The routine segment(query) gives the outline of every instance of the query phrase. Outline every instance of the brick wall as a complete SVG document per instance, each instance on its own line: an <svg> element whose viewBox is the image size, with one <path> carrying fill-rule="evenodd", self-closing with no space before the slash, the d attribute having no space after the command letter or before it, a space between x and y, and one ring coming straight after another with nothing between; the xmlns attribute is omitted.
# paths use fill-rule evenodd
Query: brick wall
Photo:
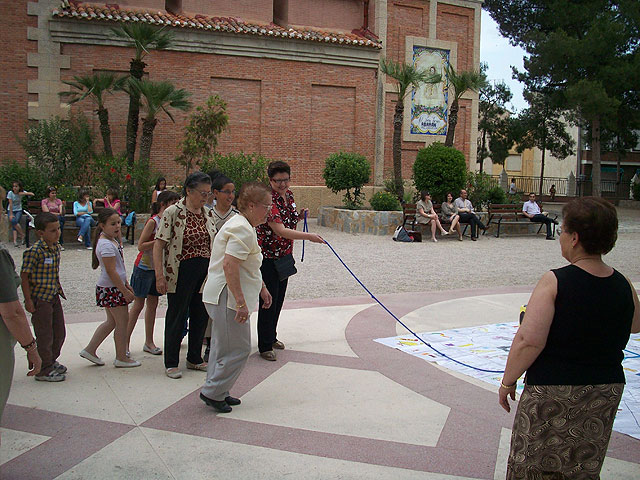
<svg viewBox="0 0 640 480"><path fill-rule="evenodd" d="M152 51L146 59L148 78L152 80L169 80L193 93L191 99L196 106L204 103L209 95L218 94L228 103L229 127L221 136L218 151L224 153L242 151L246 153L257 152L269 158L290 161L298 185L324 185L321 173L325 159L330 153L346 149L364 154L373 166L375 117L375 71L371 69L299 62L164 51ZM89 74L97 70L127 72L131 51L125 48L66 44L62 51L72 57L71 69L63 72L63 79ZM178 152L177 147L189 114L175 112L176 125L162 114L154 133L151 164L172 179L183 174L173 161ZM124 151L128 98L121 92L107 98L106 105L109 110L114 152ZM101 147L97 120L90 102L74 104L74 111L82 111L90 120L96 133L97 146Z"/></svg>
<svg viewBox="0 0 640 480"><path fill-rule="evenodd" d="M461 71L468 70L474 68L473 58L474 18L474 9L444 4L438 4L437 25L437 38L441 40L457 42L457 69Z"/></svg>
<svg viewBox="0 0 640 480"><path fill-rule="evenodd" d="M226 17L238 17L247 21L253 21L268 24L273 21L273 0L218 0L214 1L208 0L182 0L182 12L189 14L199 14L209 16Z"/></svg>
<svg viewBox="0 0 640 480"><path fill-rule="evenodd" d="M300 26L311 26L349 31L361 28L363 24L364 13L363 2L358 0L274 0L274 4L279 18L286 24ZM373 2L370 2L370 30L373 23ZM326 12L331 12L330 16Z"/></svg>
<svg viewBox="0 0 640 480"><path fill-rule="evenodd" d="M0 44L3 50L0 56L0 110L2 114L0 118L0 162L10 159L18 160L24 158L24 153L15 136L23 137L25 128L27 124L27 107L28 101L37 101L37 95L28 95L28 81L37 79L37 69L27 67L27 54L37 52L37 42L27 40L27 27L37 27L37 21L35 17L27 16L27 0L13 1L13 7L4 9L0 31Z"/></svg>

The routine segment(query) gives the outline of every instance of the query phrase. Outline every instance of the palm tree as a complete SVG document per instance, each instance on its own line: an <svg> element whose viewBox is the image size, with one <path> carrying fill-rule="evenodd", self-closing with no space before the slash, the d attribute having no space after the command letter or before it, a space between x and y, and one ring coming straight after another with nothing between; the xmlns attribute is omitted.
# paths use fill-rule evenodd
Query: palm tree
<svg viewBox="0 0 640 480"><path fill-rule="evenodd" d="M382 58L380 62L381 71L385 74L396 80L396 89L397 97L394 115L394 125L392 149L393 157L393 161L394 183L397 197L403 204L404 190L402 176L402 152L401 148L404 107L404 99L410 87L417 89L422 83L430 83L435 84L441 82L442 78L440 74L431 74L426 71L417 69L414 65Z"/></svg>
<svg viewBox="0 0 640 480"><path fill-rule="evenodd" d="M186 111L191 108L192 104L187 99L191 94L183 89L177 89L171 82L130 79L131 90L135 92L140 100L140 107L143 113L142 124L142 134L140 144L140 153L139 160L141 164L145 165L149 164L150 155L153 138L153 133L158 121L158 115L162 112L166 113L171 120L175 122L172 114L168 109L177 109L182 111Z"/></svg>
<svg viewBox="0 0 640 480"><path fill-rule="evenodd" d="M455 130L457 124L459 107L459 99L469 90L476 92L480 90L486 82L486 77L482 72L474 70L470 71L456 72L452 65L449 63L445 69L450 92L453 99L449 113L449 119L447 133L445 141L445 146L452 147L454 142Z"/></svg>
<svg viewBox="0 0 640 480"><path fill-rule="evenodd" d="M169 32L164 32L164 27L159 29L145 23L126 23L122 27L112 29L112 32L119 37L125 39L133 45L136 51L135 57L131 59L129 72L132 79L142 80L144 73L144 69L146 64L143 60L148 53L150 49L165 49L169 47L173 40L173 35ZM137 140L137 134L139 123L139 98L135 92L135 89L131 89L127 124L126 143L126 152L129 165L133 165Z"/></svg>
<svg viewBox="0 0 640 480"><path fill-rule="evenodd" d="M75 76L73 81L62 82L70 86L75 90L58 93L63 98L70 104L78 102L88 98L97 106L96 113L98 117L100 125L100 130L103 141L105 154L111 158L113 155L111 140L111 132L109 122L108 110L104 105L104 94L113 94L113 91L122 89L126 77L118 77L112 73L94 73L93 75L85 76Z"/></svg>

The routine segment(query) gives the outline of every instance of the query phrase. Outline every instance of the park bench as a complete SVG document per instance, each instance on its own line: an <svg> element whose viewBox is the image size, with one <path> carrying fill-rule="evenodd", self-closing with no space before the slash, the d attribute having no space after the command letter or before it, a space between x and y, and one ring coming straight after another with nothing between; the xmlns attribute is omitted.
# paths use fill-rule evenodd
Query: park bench
<svg viewBox="0 0 640 480"><path fill-rule="evenodd" d="M65 230L70 229L74 229L79 230L76 224L76 219L73 213L73 207L74 201L65 201ZM27 202L27 210L29 214L35 218L36 215L42 212L41 201L31 200ZM135 242L135 216L132 225L127 225L125 239L129 240L129 241L132 246ZM27 247L30 247L30 232L33 228L29 221L26 222L25 241ZM100 210L104 208L104 204L102 200L96 200L93 202L94 208L94 219ZM121 211L123 216L129 214L127 201L121 201Z"/></svg>
<svg viewBox="0 0 640 480"><path fill-rule="evenodd" d="M522 210L523 204L521 203L514 204L489 204L488 211L489 219L487 223L488 228L492 223L497 225L496 233L495 237L499 238L502 225L526 225L537 222L531 222L529 218L525 216ZM535 233L536 235L540 233L544 225L543 223L539 223L539 228ZM554 236L555 234L555 224L552 225ZM539 202L540 208L542 212L542 206ZM552 219L557 219L557 214Z"/></svg>

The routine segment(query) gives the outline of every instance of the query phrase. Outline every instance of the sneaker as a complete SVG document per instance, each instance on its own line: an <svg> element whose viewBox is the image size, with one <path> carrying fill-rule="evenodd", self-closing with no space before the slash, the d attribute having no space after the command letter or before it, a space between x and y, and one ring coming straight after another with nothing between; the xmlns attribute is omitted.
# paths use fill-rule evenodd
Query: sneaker
<svg viewBox="0 0 640 480"><path fill-rule="evenodd" d="M91 246L87 246L86 249L88 250L92 250L92 247Z"/></svg>
<svg viewBox="0 0 640 480"><path fill-rule="evenodd" d="M83 243L83 241L84 241L82 236L78 236L77 239L77 240L79 243Z"/></svg>
<svg viewBox="0 0 640 480"><path fill-rule="evenodd" d="M56 361L55 363L54 361L53 367L55 371L61 374L65 374L67 371L67 367L63 365Z"/></svg>
<svg viewBox="0 0 640 480"><path fill-rule="evenodd" d="M49 374L45 375L37 375L34 377L36 381L57 382L63 381L67 378L66 377L65 375L60 373L55 370L52 370Z"/></svg>

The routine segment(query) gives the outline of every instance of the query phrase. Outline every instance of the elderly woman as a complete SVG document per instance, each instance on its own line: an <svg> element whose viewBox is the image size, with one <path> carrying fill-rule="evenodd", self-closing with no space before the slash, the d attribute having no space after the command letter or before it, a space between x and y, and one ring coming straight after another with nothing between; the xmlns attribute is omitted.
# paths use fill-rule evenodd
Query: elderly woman
<svg viewBox="0 0 640 480"><path fill-rule="evenodd" d="M212 319L213 353L208 368L206 381L199 398L220 413L232 412L231 406L241 404L240 400L229 395L230 391L245 365L251 350L251 331L248 319L252 311L256 309L259 297L262 301L262 308L267 309L271 306L272 297L262 281L260 269L262 262L261 250L258 244L255 227L265 222L272 205L270 191L265 185L254 182L243 184L237 202L240 213L227 221L216 235L209 267L209 271L203 294L206 309Z"/></svg>
<svg viewBox="0 0 640 480"><path fill-rule="evenodd" d="M281 161L274 161L269 164L267 172L272 190L272 207L264 224L257 226L258 241L262 249L263 259L261 270L263 279L274 300L268 309L260 309L258 317L258 346L261 358L270 361L276 361L276 356L273 349L285 349L285 344L277 339L277 324L284 300L288 282L288 277L296 272L292 253L294 240L309 240L316 243L325 243L321 236L315 234L296 231L299 215L292 193L289 189L291 174L290 166L286 163Z"/></svg>
<svg viewBox="0 0 640 480"><path fill-rule="evenodd" d="M4 245L0 244L0 363L3 369L3 373L0 377L0 421L8 398L14 370L14 347L17 340L25 350L30 370L26 375L34 376L40 372L41 362L37 349L36 341L32 333L26 316L18 297L17 289L22 281L15 270L15 265L11 256ZM6 226L0 217L0 238L6 237ZM0 186L0 202L4 200L6 193Z"/></svg>
<svg viewBox="0 0 640 480"><path fill-rule="evenodd" d="M420 191L420 199L416 205L416 222L421 225L430 225L432 240L433 242L437 242L436 236L436 230L439 229L444 236L450 234L442 226L438 217L433 208L432 198L430 192L424 191Z"/></svg>
<svg viewBox="0 0 640 480"><path fill-rule="evenodd" d="M177 379L183 375L179 367L179 354L184 322L188 312L190 320L186 365L188 369L206 371L207 364L202 357L202 345L208 318L207 312L202 301L202 289L207 273L213 240L216 230L212 211L204 207L211 190L211 181L208 175L201 172L194 172L186 178L184 186L184 198L177 203L166 208L156 232L153 250L153 258L156 281L156 288L160 295L167 293L168 307L165 317L165 332L164 351L165 373L170 378Z"/></svg>
<svg viewBox="0 0 640 480"><path fill-rule="evenodd" d="M612 249L617 238L618 221L615 208L605 200L592 197L574 199L564 207L560 243L562 254L571 264L546 273L538 283L528 304L525 316L512 344L499 393L499 403L506 411L510 411L508 396L515 400L516 382L526 370L525 387L516 412L507 469L507 479L542 478L598 478L606 452L617 408L621 398L625 381L622 365L623 351L631 333L640 332L640 304L633 285L620 273L603 262L602 256Z"/></svg>

